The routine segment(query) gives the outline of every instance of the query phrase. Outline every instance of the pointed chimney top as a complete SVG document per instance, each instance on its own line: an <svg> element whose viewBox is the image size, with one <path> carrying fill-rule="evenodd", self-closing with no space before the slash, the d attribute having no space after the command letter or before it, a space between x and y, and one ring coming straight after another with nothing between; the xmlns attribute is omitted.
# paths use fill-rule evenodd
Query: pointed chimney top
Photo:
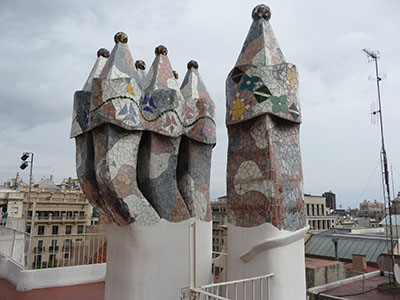
<svg viewBox="0 0 400 300"><path fill-rule="evenodd" d="M257 5L252 12L253 21L247 36L236 64L236 66L247 65L263 66L272 65L277 65L283 63L287 63L285 59L268 20L271 18L271 12L269 7L265 5Z"/></svg>
<svg viewBox="0 0 400 300"><path fill-rule="evenodd" d="M187 63L188 70L184 78L180 89L186 100L187 101L201 98L206 99L211 99L205 84L202 79L198 70L199 65L196 61L192 60Z"/></svg>
<svg viewBox="0 0 400 300"><path fill-rule="evenodd" d="M108 50L104 48L100 48L97 52L97 59L82 89L84 91L90 91L92 88L92 83L94 78L99 78L100 75L103 69L110 54Z"/></svg>
<svg viewBox="0 0 400 300"><path fill-rule="evenodd" d="M122 32L117 32L114 37L115 45L99 77L101 79L131 78L138 82L140 81L138 73L135 67L135 64L130 52L127 44L128 38L126 34Z"/></svg>

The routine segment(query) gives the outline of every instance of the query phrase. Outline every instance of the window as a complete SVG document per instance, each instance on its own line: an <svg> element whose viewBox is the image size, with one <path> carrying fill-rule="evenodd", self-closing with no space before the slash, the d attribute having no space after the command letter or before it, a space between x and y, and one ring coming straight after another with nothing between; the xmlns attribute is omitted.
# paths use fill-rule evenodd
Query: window
<svg viewBox="0 0 400 300"><path fill-rule="evenodd" d="M67 225L66 227L65 234L67 235L71 234L72 230L72 226L71 225Z"/></svg>
<svg viewBox="0 0 400 300"><path fill-rule="evenodd" d="M69 259L69 253L64 253L64 259Z"/></svg>
<svg viewBox="0 0 400 300"><path fill-rule="evenodd" d="M49 249L50 252L54 252L58 251L57 240L52 240L51 245Z"/></svg>
<svg viewBox="0 0 400 300"><path fill-rule="evenodd" d="M72 218L72 211L67 211L67 215L66 213L67 217L68 218Z"/></svg>
<svg viewBox="0 0 400 300"><path fill-rule="evenodd" d="M50 254L49 257L48 266L49 268L54 267L58 266L57 265L57 261L56 256L55 254Z"/></svg>
<svg viewBox="0 0 400 300"><path fill-rule="evenodd" d="M38 235L44 235L45 229L45 227L43 226L38 226Z"/></svg>
<svg viewBox="0 0 400 300"><path fill-rule="evenodd" d="M324 210L324 206L325 205L321 204L321 209L322 213L321 211L322 215L325 215Z"/></svg>
<svg viewBox="0 0 400 300"><path fill-rule="evenodd" d="M30 233L31 229L31 226L27 226L26 229L26 233Z"/></svg>
<svg viewBox="0 0 400 300"><path fill-rule="evenodd" d="M39 240L37 244L37 248L36 246L33 250L33 252L36 254L42 253L43 250L44 252L43 244L43 240Z"/></svg>
<svg viewBox="0 0 400 300"><path fill-rule="evenodd" d="M58 226L52 226L52 234L54 235L58 235Z"/></svg>
<svg viewBox="0 0 400 300"><path fill-rule="evenodd" d="M310 206L311 205L307 204L307 216L311 215L310 214L310 210L309 212Z"/></svg>
<svg viewBox="0 0 400 300"><path fill-rule="evenodd" d="M33 268L39 268L41 265L42 259L42 255L35 255L34 258L33 264Z"/></svg>
<svg viewBox="0 0 400 300"><path fill-rule="evenodd" d="M317 216L321 215L320 214L319 209L319 204L315 205L317 206Z"/></svg>
<svg viewBox="0 0 400 300"><path fill-rule="evenodd" d="M84 234L83 233L84 226L82 225L78 225L78 232L76 233L80 234Z"/></svg>
<svg viewBox="0 0 400 300"><path fill-rule="evenodd" d="M99 217L99 214L95 208L93 208L92 215L92 217Z"/></svg>
<svg viewBox="0 0 400 300"><path fill-rule="evenodd" d="M72 245L72 241L71 239L68 239L64 240L64 245L63 250L66 252L68 252L70 249Z"/></svg>
<svg viewBox="0 0 400 300"><path fill-rule="evenodd" d="M80 211L79 213L79 217L83 218L85 214L85 212L84 211Z"/></svg>
<svg viewBox="0 0 400 300"><path fill-rule="evenodd" d="M314 204L311 205L312 209L311 207L312 213L313 217L315 215L314 210Z"/></svg>

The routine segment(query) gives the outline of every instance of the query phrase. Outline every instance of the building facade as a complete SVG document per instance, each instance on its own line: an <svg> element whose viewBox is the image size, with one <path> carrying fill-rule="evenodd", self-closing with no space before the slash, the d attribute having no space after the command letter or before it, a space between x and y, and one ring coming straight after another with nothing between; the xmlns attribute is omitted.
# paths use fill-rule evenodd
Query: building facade
<svg viewBox="0 0 400 300"><path fill-rule="evenodd" d="M306 224L308 224L311 230L326 230L335 227L336 216L330 215L331 209L327 204L325 196L318 196L309 194L305 194L304 199L304 207L306 219Z"/></svg>
<svg viewBox="0 0 400 300"><path fill-rule="evenodd" d="M322 194L323 198L324 196L326 200L326 206L333 210L337 209L336 208L336 195L331 191L330 191Z"/></svg>
<svg viewBox="0 0 400 300"><path fill-rule="evenodd" d="M36 184L32 182L30 193L28 185L20 181L17 174L16 178L6 181L0 193L0 203L7 201L7 206L11 221L18 221L23 225L21 229L33 235L31 247L27 262L30 268L38 268L73 265L87 263L91 259L91 255L83 255L84 251L88 248L85 241L86 227L100 222L97 215L93 216L93 211L81 189L77 179L68 178L63 180L60 184L55 184L51 179L45 179ZM35 216L33 216L33 208L35 202L36 208Z"/></svg>
<svg viewBox="0 0 400 300"><path fill-rule="evenodd" d="M212 247L213 251L218 252L227 252L227 203L226 196L222 196L224 197L220 197L215 201L211 201L211 205L213 225L213 240Z"/></svg>

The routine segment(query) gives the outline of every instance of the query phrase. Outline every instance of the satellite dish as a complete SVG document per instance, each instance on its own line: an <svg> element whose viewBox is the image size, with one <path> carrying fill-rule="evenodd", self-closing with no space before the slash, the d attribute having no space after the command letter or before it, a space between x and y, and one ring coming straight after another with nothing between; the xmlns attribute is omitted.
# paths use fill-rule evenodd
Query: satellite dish
<svg viewBox="0 0 400 300"><path fill-rule="evenodd" d="M400 284L400 266L396 263L395 262L394 269L394 273L395 279L398 284Z"/></svg>

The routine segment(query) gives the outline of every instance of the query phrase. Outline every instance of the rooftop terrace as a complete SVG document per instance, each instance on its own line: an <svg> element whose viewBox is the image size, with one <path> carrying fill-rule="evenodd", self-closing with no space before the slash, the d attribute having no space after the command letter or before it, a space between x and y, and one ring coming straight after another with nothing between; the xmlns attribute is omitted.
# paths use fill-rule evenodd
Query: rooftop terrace
<svg viewBox="0 0 400 300"><path fill-rule="evenodd" d="M39 289L34 290L26 292L17 292L15 286L10 283L5 279L0 279L0 298L10 300L79 300L104 300L104 282L60 287Z"/></svg>

